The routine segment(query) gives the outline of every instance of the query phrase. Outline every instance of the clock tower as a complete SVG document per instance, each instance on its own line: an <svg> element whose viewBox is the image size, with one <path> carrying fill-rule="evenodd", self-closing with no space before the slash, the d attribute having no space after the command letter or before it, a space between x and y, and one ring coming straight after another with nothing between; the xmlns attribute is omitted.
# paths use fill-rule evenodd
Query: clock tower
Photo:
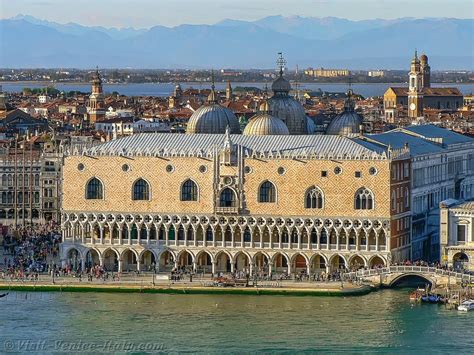
<svg viewBox="0 0 474 355"><path fill-rule="evenodd" d="M105 108L104 97L103 93L102 82L99 72L97 68L92 81L92 91L89 97L89 123L91 124L104 119L105 117Z"/></svg>
<svg viewBox="0 0 474 355"><path fill-rule="evenodd" d="M418 118L423 116L423 75L421 71L421 66L420 61L418 58L416 50L415 55L411 62L411 66L409 76L408 104L408 117L414 119Z"/></svg>

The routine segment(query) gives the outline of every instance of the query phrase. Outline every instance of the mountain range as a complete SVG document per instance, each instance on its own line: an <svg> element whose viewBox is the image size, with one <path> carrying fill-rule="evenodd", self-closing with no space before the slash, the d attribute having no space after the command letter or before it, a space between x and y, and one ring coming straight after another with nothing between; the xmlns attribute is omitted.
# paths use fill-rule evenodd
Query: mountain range
<svg viewBox="0 0 474 355"><path fill-rule="evenodd" d="M324 18L271 16L256 21L224 20L213 25L180 25L175 27L155 26L147 29L90 27L74 23L63 24L42 20L30 16L20 15L13 18L0 20L0 67L7 68L65 68L69 67L82 68L100 67L105 68L167 68L172 69L223 68L275 68L276 53L283 52L289 67L343 67L353 69L407 69L415 48L429 56L432 70L453 69L474 69L474 19L434 18L402 18L390 20L379 19L356 21L333 17Z"/></svg>

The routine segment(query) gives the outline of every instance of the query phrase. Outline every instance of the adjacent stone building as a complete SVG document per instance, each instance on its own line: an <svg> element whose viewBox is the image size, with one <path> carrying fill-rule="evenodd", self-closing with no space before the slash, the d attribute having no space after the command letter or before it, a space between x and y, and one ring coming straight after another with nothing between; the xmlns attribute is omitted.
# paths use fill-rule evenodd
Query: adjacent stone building
<svg viewBox="0 0 474 355"><path fill-rule="evenodd" d="M441 260L449 266L459 270L467 270L474 271L474 201L462 202L452 199L444 200L440 205L440 232L441 238L440 242L441 248Z"/></svg>

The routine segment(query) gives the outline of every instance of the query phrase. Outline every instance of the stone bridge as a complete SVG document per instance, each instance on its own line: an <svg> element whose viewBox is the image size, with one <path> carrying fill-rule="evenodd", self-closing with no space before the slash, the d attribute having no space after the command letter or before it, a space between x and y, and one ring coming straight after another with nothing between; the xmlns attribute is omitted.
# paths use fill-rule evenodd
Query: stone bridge
<svg viewBox="0 0 474 355"><path fill-rule="evenodd" d="M359 270L355 272L350 272L345 274L345 277L353 279L355 278L390 287L394 286L405 278L416 276L425 280L432 285L433 288L442 285L468 283L474 283L474 275L451 271L446 270L433 267L421 266L391 266L382 268L363 270Z"/></svg>

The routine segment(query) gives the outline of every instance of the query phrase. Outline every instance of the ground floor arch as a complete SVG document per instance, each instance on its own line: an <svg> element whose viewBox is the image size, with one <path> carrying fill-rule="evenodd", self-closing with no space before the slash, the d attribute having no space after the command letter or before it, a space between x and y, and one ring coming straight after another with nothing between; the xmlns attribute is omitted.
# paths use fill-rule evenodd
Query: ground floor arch
<svg viewBox="0 0 474 355"><path fill-rule="evenodd" d="M381 257L377 255L375 256L373 256L369 261L369 267L372 268L378 267L382 267L386 266L385 260Z"/></svg>
<svg viewBox="0 0 474 355"><path fill-rule="evenodd" d="M80 252L76 248L72 248L68 250L67 255L66 264L71 267L71 269L75 271L81 269L82 267L82 257Z"/></svg>
<svg viewBox="0 0 474 355"><path fill-rule="evenodd" d="M202 273L212 273L212 255L208 252L204 250L201 250L196 256L196 271Z"/></svg>
<svg viewBox="0 0 474 355"><path fill-rule="evenodd" d="M100 255L98 251L94 249L89 249L86 254L85 259L86 268L91 268L98 265L101 265L101 260Z"/></svg>
<svg viewBox="0 0 474 355"><path fill-rule="evenodd" d="M352 271L356 271L365 267L366 267L366 262L364 258L362 256L358 255L354 255L350 257L349 262L349 270Z"/></svg>
<svg viewBox="0 0 474 355"><path fill-rule="evenodd" d="M194 258L191 252L187 250L183 250L178 254L177 259L177 263L179 268L183 268L187 270L187 271L191 271L193 267Z"/></svg>
<svg viewBox="0 0 474 355"><path fill-rule="evenodd" d="M467 254L463 252L459 252L453 255L453 265L454 269L459 270L467 269L467 267L469 263L469 258Z"/></svg>
<svg viewBox="0 0 474 355"><path fill-rule="evenodd" d="M215 262L216 260L215 272L218 273L222 273L231 272L231 259L230 255L223 251L221 251L216 255Z"/></svg>
<svg viewBox="0 0 474 355"><path fill-rule="evenodd" d="M235 256L234 261L235 259L234 266L234 271L237 272L242 272L246 274L250 272L250 258L246 253L239 251Z"/></svg>
<svg viewBox="0 0 474 355"><path fill-rule="evenodd" d="M347 264L346 260L342 255L336 254L330 258L330 267L332 271L342 271L346 269L347 268Z"/></svg>
<svg viewBox="0 0 474 355"><path fill-rule="evenodd" d="M139 271L139 265L137 253L131 249L126 249L122 254L122 270L127 272L132 271Z"/></svg>
<svg viewBox="0 0 474 355"><path fill-rule="evenodd" d="M119 271L119 256L117 252L113 249L108 249L103 252L103 257L102 255L103 261L103 266L106 271Z"/></svg>
<svg viewBox="0 0 474 355"><path fill-rule="evenodd" d="M175 258L173 254L168 250L164 250L161 254L159 258L159 271L166 272L170 272L174 267L175 262Z"/></svg>
<svg viewBox="0 0 474 355"><path fill-rule="evenodd" d="M283 273L289 275L291 271L290 269L290 265L291 265L288 257L286 254L278 252L273 257L273 269L278 273Z"/></svg>
<svg viewBox="0 0 474 355"><path fill-rule="evenodd" d="M327 270L327 261L325 257L320 254L316 254L312 256L311 261L311 271L315 273L319 273L326 272Z"/></svg>
<svg viewBox="0 0 474 355"><path fill-rule="evenodd" d="M142 271L153 271L156 267L156 257L154 253L150 250L146 250L142 253L140 261Z"/></svg>

